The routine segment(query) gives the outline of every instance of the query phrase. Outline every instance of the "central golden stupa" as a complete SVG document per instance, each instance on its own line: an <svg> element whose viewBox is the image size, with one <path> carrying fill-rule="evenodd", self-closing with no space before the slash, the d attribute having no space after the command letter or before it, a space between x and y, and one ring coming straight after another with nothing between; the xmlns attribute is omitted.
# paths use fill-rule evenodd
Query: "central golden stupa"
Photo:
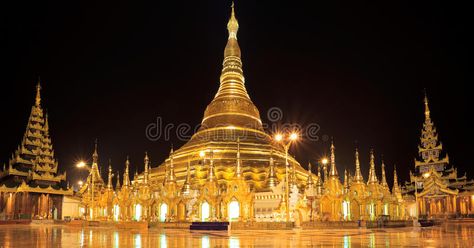
<svg viewBox="0 0 474 248"><path fill-rule="evenodd" d="M237 155L238 146L240 146L240 157L242 174L251 188L257 191L266 189L277 181L283 181L285 174L285 154L281 146L273 141L272 136L265 132L260 116L259 111L250 98L245 87L245 80L242 67L241 52L237 39L239 25L233 8L227 27L229 35L224 52L223 67L220 78L220 86L214 98L206 108L200 128L185 145L173 152L160 166L153 168L150 175L152 182L161 183L170 176L180 184L184 183L189 167L192 186L203 185L211 172L218 180L219 185L226 184L231 180L236 171ZM307 176L307 172L303 169L295 159L289 156L289 174L290 182L299 184L303 183ZM270 168L271 156L274 161L274 166Z"/></svg>

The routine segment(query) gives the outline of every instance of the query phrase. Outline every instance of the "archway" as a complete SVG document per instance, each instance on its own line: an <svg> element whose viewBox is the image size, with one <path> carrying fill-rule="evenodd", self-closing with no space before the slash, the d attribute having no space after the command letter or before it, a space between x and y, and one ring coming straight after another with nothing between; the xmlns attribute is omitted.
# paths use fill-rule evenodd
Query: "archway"
<svg viewBox="0 0 474 248"><path fill-rule="evenodd" d="M344 200L342 204L343 216L344 220L350 220L351 209L350 208L350 201L346 200Z"/></svg>
<svg viewBox="0 0 474 248"><path fill-rule="evenodd" d="M140 221L141 220L142 208L141 204L136 204L135 207L135 216L134 216L136 221Z"/></svg>
<svg viewBox="0 0 474 248"><path fill-rule="evenodd" d="M167 217L168 211L168 205L165 203L163 203L160 207L160 220L161 222L165 222Z"/></svg>
<svg viewBox="0 0 474 248"><path fill-rule="evenodd" d="M209 219L210 215L210 207L208 203L207 202L203 202L201 206L201 221L207 221Z"/></svg>
<svg viewBox="0 0 474 248"><path fill-rule="evenodd" d="M233 199L229 204L228 211L229 221L236 221L239 219L240 215L240 206L239 202L235 199Z"/></svg>
<svg viewBox="0 0 474 248"><path fill-rule="evenodd" d="M113 208L114 220L117 221L119 220L120 208L118 204L115 204Z"/></svg>

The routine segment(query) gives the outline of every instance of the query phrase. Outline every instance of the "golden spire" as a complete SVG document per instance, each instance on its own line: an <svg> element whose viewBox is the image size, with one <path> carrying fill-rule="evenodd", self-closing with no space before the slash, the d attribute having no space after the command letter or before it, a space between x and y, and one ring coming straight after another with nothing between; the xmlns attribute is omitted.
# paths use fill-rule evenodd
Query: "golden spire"
<svg viewBox="0 0 474 248"><path fill-rule="evenodd" d="M394 167L394 180L393 185L392 192L395 192L396 189L399 189L398 180L398 178L396 168L396 164Z"/></svg>
<svg viewBox="0 0 474 248"><path fill-rule="evenodd" d="M373 149L371 149L370 154L370 166L369 175L368 184L374 184L378 183L378 181L375 169L375 161Z"/></svg>
<svg viewBox="0 0 474 248"><path fill-rule="evenodd" d="M386 178L385 169L385 165L383 160L382 158L382 163L381 167L382 171L382 175L381 184L383 188L388 189L388 184Z"/></svg>
<svg viewBox="0 0 474 248"><path fill-rule="evenodd" d="M338 174L336 166L335 157L335 148L333 140L331 143L330 151L331 149L330 161L331 165L329 175L332 177L338 177Z"/></svg>
<svg viewBox="0 0 474 248"><path fill-rule="evenodd" d="M148 184L148 178L149 174L148 170L149 166L149 158L147 152L145 152L144 165L144 184Z"/></svg>
<svg viewBox="0 0 474 248"><path fill-rule="evenodd" d="M210 163L209 168L208 181L213 182L215 178L214 169L214 167L213 152L211 149L210 154Z"/></svg>
<svg viewBox="0 0 474 248"><path fill-rule="evenodd" d="M363 176L361 172L360 166L359 155L358 148L356 148L355 153L355 162L356 168L354 177L354 181L360 183L358 182L363 182Z"/></svg>
<svg viewBox="0 0 474 248"><path fill-rule="evenodd" d="M40 80L39 78L37 84L36 88L36 92L35 105L39 107L41 103L41 93L40 95L41 87Z"/></svg>
<svg viewBox="0 0 474 248"><path fill-rule="evenodd" d="M98 141L96 138L95 143L95 147L93 155L92 154L93 160L93 164L96 164L97 166L98 162Z"/></svg>
<svg viewBox="0 0 474 248"><path fill-rule="evenodd" d="M191 162L188 158L187 171L186 178L181 191L183 195L189 195L190 193L191 186L190 185L190 164Z"/></svg>
<svg viewBox="0 0 474 248"><path fill-rule="evenodd" d="M123 186L126 187L130 186L129 169L130 162L129 161L129 156L127 156L126 162L125 164L126 166L123 178Z"/></svg>
<svg viewBox="0 0 474 248"><path fill-rule="evenodd" d="M272 149L270 153L269 166L269 170L267 182L267 186L270 188L276 187L278 183L277 178L275 172L273 155L273 151Z"/></svg>
<svg viewBox="0 0 474 248"><path fill-rule="evenodd" d="M235 175L237 178L241 178L241 166L240 149L240 137L237 137L237 157L236 170Z"/></svg>
<svg viewBox="0 0 474 248"><path fill-rule="evenodd" d="M111 160L109 159L108 175L108 180L107 189L110 189L108 190L112 189L112 178L113 176L112 171Z"/></svg>
<svg viewBox="0 0 474 248"><path fill-rule="evenodd" d="M201 124L201 129L205 129L223 125L236 126L255 129L259 130L263 130L259 112L250 99L245 87L245 80L242 67L241 52L237 39L237 34L239 26L235 13L234 5L232 5L231 15L228 22L227 27L229 35L224 52L223 68L221 72L219 88L213 100L207 107Z"/></svg>
<svg viewBox="0 0 474 248"><path fill-rule="evenodd" d="M347 191L348 187L349 189L348 176L347 169L344 169L344 185L343 185L345 190Z"/></svg>
<svg viewBox="0 0 474 248"><path fill-rule="evenodd" d="M321 176L321 166L318 166L318 171L317 176L316 187L317 193L318 195L322 195L324 190L323 189L323 182Z"/></svg>
<svg viewBox="0 0 474 248"><path fill-rule="evenodd" d="M430 115L429 104L426 89L424 92L424 96L425 112L425 120L430 120Z"/></svg>

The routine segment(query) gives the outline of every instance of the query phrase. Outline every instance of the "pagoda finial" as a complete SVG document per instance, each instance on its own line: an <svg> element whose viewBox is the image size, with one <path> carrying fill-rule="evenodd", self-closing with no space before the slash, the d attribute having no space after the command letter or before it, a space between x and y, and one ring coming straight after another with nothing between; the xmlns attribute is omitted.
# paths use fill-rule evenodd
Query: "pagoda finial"
<svg viewBox="0 0 474 248"><path fill-rule="evenodd" d="M40 106L41 102L41 92L40 94L41 89L41 85L40 78L38 78L38 80L36 88L36 93L35 104L36 106Z"/></svg>
<svg viewBox="0 0 474 248"><path fill-rule="evenodd" d="M95 146L93 156L93 163L96 163L97 165L98 161L98 140L96 137L95 142Z"/></svg>
<svg viewBox="0 0 474 248"><path fill-rule="evenodd" d="M208 181L214 181L215 177L214 168L213 151L211 148L210 153L210 163L209 168Z"/></svg>
<svg viewBox="0 0 474 248"><path fill-rule="evenodd" d="M428 100L426 89L424 91L424 96L425 112L425 119L428 120L430 119L429 101Z"/></svg>
<svg viewBox="0 0 474 248"><path fill-rule="evenodd" d="M374 153L373 149L371 149L370 154L370 164L369 177L368 182L369 184L373 184L378 183L378 181L375 169L375 160Z"/></svg>
<svg viewBox="0 0 474 248"><path fill-rule="evenodd" d="M119 190L120 190L121 187L120 182L120 173L121 172L117 171L117 175L116 188L114 189Z"/></svg>
<svg viewBox="0 0 474 248"><path fill-rule="evenodd" d="M333 140L332 139L331 144L330 151L331 149L330 161L330 170L329 175L332 177L338 177L338 174L336 166L335 157L335 148Z"/></svg>
<svg viewBox="0 0 474 248"><path fill-rule="evenodd" d="M240 137L237 137L237 157L236 170L235 175L237 178L241 178L241 166L240 149Z"/></svg>
<svg viewBox="0 0 474 248"><path fill-rule="evenodd" d="M188 158L187 171L186 178L181 191L183 195L189 195L190 193L191 188L190 185L190 164L191 162Z"/></svg>
<svg viewBox="0 0 474 248"><path fill-rule="evenodd" d="M112 170L111 159L109 159L108 175L108 180L107 189L112 189L112 176L113 178Z"/></svg>
<svg viewBox="0 0 474 248"><path fill-rule="evenodd" d="M308 175L307 182L307 186L312 186L314 182L313 181L311 169L311 164L312 163L308 162Z"/></svg>
<svg viewBox="0 0 474 248"><path fill-rule="evenodd" d="M148 172L149 164L149 159L148 154L149 153L145 152L144 165L144 183L146 184L148 183L148 179L149 171Z"/></svg>
<svg viewBox="0 0 474 248"><path fill-rule="evenodd" d="M355 162L356 168L354 177L354 181L357 182L363 182L363 176L361 172L360 166L359 155L358 149L356 146L355 153Z"/></svg>
<svg viewBox="0 0 474 248"><path fill-rule="evenodd" d="M394 192L396 188L400 187L398 185L398 178L396 169L396 165L394 165L394 179L392 192Z"/></svg>
<svg viewBox="0 0 474 248"><path fill-rule="evenodd" d="M323 181L321 175L321 166L318 166L317 178L316 185L316 191L317 195L322 195L324 190L323 189Z"/></svg>
<svg viewBox="0 0 474 248"><path fill-rule="evenodd" d="M229 39L237 39L237 34L239 26L238 22L235 16L235 13L234 2L232 2L231 9L231 16L228 22L227 27L229 34Z"/></svg>
<svg viewBox="0 0 474 248"><path fill-rule="evenodd" d="M267 185L269 188L273 188L277 186L278 183L277 178L275 172L275 168L273 156L273 151L272 149L270 153L269 164L269 171L267 181Z"/></svg>
<svg viewBox="0 0 474 248"><path fill-rule="evenodd" d="M348 189L349 185L348 180L348 176L347 169L344 169L344 185L343 185L346 190Z"/></svg>
<svg viewBox="0 0 474 248"><path fill-rule="evenodd" d="M127 155L126 163L125 164L126 166L123 178L123 186L126 187L130 186L129 169L130 162L129 160L129 156Z"/></svg>
<svg viewBox="0 0 474 248"><path fill-rule="evenodd" d="M382 171L382 176L381 183L382 187L383 187L387 189L388 189L388 184L386 179L385 166L383 158L382 159L382 163L381 167Z"/></svg>

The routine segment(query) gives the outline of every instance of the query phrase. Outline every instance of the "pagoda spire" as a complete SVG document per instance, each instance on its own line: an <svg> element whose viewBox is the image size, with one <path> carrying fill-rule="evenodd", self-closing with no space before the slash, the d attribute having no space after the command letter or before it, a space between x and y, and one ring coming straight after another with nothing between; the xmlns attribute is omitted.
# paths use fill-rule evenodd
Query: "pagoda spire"
<svg viewBox="0 0 474 248"><path fill-rule="evenodd" d="M220 86L212 102L207 106L200 130L204 129L222 126L222 124L233 126L237 126L255 129L259 130L263 130L262 124L258 110L253 103L250 98L245 87L245 81L241 56L241 51L237 39L239 24L236 16L234 4L232 4L230 17L227 24L228 38L224 51L223 65L220 78Z"/></svg>
<svg viewBox="0 0 474 248"><path fill-rule="evenodd" d="M212 182L213 181L215 180L214 163L213 156L213 152L211 149L210 154L210 163L209 168L208 181Z"/></svg>
<svg viewBox="0 0 474 248"><path fill-rule="evenodd" d="M148 172L149 164L149 159L148 154L149 153L145 152L144 165L144 184L148 184L149 170Z"/></svg>
<svg viewBox="0 0 474 248"><path fill-rule="evenodd" d="M375 169L375 159L373 149L371 149L370 154L370 166L369 173L368 184L377 184L378 182L378 181Z"/></svg>
<svg viewBox="0 0 474 248"><path fill-rule="evenodd" d="M356 166L354 178L354 182L355 182L359 183L364 181L363 176L361 172L360 166L359 155L358 148L356 148L355 151L355 164Z"/></svg>
<svg viewBox="0 0 474 248"><path fill-rule="evenodd" d="M396 164L394 167L394 177L393 181L394 179L393 185L392 192L395 192L396 189L399 189L398 180L398 178L396 168Z"/></svg>
<svg viewBox="0 0 474 248"><path fill-rule="evenodd" d="M94 151L92 156L93 158L93 164L96 164L97 166L98 162L98 141L96 138L95 142L95 146Z"/></svg>
<svg viewBox="0 0 474 248"><path fill-rule="evenodd" d="M344 172L344 185L343 183L345 193L347 193L349 190L349 186L347 169L345 169Z"/></svg>
<svg viewBox="0 0 474 248"><path fill-rule="evenodd" d="M191 162L188 158L187 171L186 178L181 191L183 195L189 195L190 193L191 188L190 181L190 172L191 168L190 167Z"/></svg>
<svg viewBox="0 0 474 248"><path fill-rule="evenodd" d="M381 186L385 189L387 190L389 189L388 184L386 179L385 166L383 159L382 158L382 163L381 167L382 171Z"/></svg>
<svg viewBox="0 0 474 248"><path fill-rule="evenodd" d="M241 165L240 148L240 137L237 137L237 157L236 170L235 175L237 178L241 178L242 174L241 176Z"/></svg>
<svg viewBox="0 0 474 248"><path fill-rule="evenodd" d="M112 169L111 161L109 158L108 174L108 178L107 189L110 189L108 190L112 189L112 176L113 178Z"/></svg>
<svg viewBox="0 0 474 248"><path fill-rule="evenodd" d="M427 121L431 119L430 116L429 104L426 90L425 88L424 92L424 96L425 112L425 120Z"/></svg>
<svg viewBox="0 0 474 248"><path fill-rule="evenodd" d="M329 176L332 177L338 177L338 174L336 166L335 157L335 148L333 140L331 143L330 151L331 149L330 162L330 169Z"/></svg>
<svg viewBox="0 0 474 248"><path fill-rule="evenodd" d="M130 185L129 168L130 163L129 158L129 157L128 155L126 161L125 165L126 165L125 171L123 177L123 186L125 187L129 187Z"/></svg>
<svg viewBox="0 0 474 248"><path fill-rule="evenodd" d="M35 106L40 107L41 103L41 85L40 80L39 78L37 84L36 89Z"/></svg>
<svg viewBox="0 0 474 248"><path fill-rule="evenodd" d="M324 192L323 187L323 183L321 175L321 166L318 166L317 178L316 185L317 194L320 195L322 195Z"/></svg>
<svg viewBox="0 0 474 248"><path fill-rule="evenodd" d="M269 166L269 170L267 182L267 186L270 188L276 187L278 183L277 178L275 172L275 168L273 156L273 151L272 149L270 153Z"/></svg>

